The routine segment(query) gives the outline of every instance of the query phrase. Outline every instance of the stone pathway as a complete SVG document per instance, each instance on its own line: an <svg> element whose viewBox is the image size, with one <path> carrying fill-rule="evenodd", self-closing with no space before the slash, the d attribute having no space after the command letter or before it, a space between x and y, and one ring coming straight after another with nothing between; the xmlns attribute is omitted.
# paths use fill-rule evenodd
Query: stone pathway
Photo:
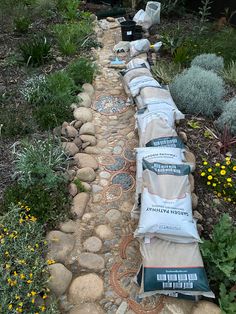
<svg viewBox="0 0 236 314"><path fill-rule="evenodd" d="M92 104L89 98L82 92L83 106L94 109L81 108L74 110L75 121L69 125L65 123L62 127L63 134L72 140L63 144L69 154L74 157L74 163L69 171L70 179L79 178L88 191L79 193L75 183L71 183L69 189L73 198L72 211L78 218L61 224L60 231L51 231L47 237L49 248L48 258L57 261L48 268L52 276L50 281L51 289L59 296L62 313L77 314L106 314L169 314L173 313L188 314L192 313L193 303L159 296L142 299L138 298L139 288L132 280L139 268L141 260L138 242L132 237L137 221L131 219L130 213L134 203L135 179L135 163L134 148L138 146L138 139L134 129L135 125L134 113L135 109L129 102L120 82L118 71L108 67L112 49L115 44L115 37L120 36L119 29L111 29L104 32L102 39L104 47L97 52L98 62L100 72L94 83L95 92ZM93 88L87 84L84 88L88 94L93 94Z"/></svg>

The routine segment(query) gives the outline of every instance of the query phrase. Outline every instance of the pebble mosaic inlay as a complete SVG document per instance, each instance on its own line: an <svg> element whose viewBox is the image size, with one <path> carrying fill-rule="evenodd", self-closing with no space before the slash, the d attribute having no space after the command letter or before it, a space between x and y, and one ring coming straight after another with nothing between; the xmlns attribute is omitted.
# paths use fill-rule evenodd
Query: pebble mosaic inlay
<svg viewBox="0 0 236 314"><path fill-rule="evenodd" d="M122 173L115 174L112 178L112 184L118 184L122 186L123 190L127 191L128 190L132 189L134 185L134 179L129 173L121 172Z"/></svg>
<svg viewBox="0 0 236 314"><path fill-rule="evenodd" d="M112 115L126 111L128 109L128 105L125 100L120 97L112 96L100 96L96 102L94 103L93 108L95 110L102 114L107 115Z"/></svg>
<svg viewBox="0 0 236 314"><path fill-rule="evenodd" d="M124 159L125 158L123 158L120 156L115 156L114 159L115 159L115 163L112 165L108 165L104 168L106 168L106 170L111 171L118 171L123 169L126 163Z"/></svg>

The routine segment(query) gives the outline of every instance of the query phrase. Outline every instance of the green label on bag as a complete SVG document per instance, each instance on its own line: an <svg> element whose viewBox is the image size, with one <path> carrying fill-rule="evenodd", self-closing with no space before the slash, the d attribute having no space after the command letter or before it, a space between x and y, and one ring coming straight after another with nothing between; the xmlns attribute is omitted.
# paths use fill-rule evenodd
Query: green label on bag
<svg viewBox="0 0 236 314"><path fill-rule="evenodd" d="M167 147L180 148L184 148L184 145L181 139L177 136L175 137L165 137L154 139L146 143L146 147L163 147L163 146Z"/></svg>
<svg viewBox="0 0 236 314"><path fill-rule="evenodd" d="M144 292L159 290L197 291L206 291L204 292L210 291L206 274L204 267L194 267L172 268L164 268L144 267Z"/></svg>
<svg viewBox="0 0 236 314"><path fill-rule="evenodd" d="M190 169L191 170L189 165L181 164L164 164L156 162L148 162L147 160L143 159L142 166L143 164L143 170L147 170L146 169L154 172L159 175L173 175L180 176L187 175L190 173Z"/></svg>

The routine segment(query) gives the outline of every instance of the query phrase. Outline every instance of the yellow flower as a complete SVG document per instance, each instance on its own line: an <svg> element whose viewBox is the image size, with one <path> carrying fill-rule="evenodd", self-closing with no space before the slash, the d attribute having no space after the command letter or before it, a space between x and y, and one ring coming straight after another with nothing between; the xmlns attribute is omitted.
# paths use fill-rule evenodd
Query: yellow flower
<svg viewBox="0 0 236 314"><path fill-rule="evenodd" d="M17 312L22 313L23 312L22 308L16 308Z"/></svg>
<svg viewBox="0 0 236 314"><path fill-rule="evenodd" d="M206 178L208 178L208 180L212 180L214 178L210 175Z"/></svg>
<svg viewBox="0 0 236 314"><path fill-rule="evenodd" d="M226 161L226 165L230 165L232 163L230 161Z"/></svg>
<svg viewBox="0 0 236 314"><path fill-rule="evenodd" d="M55 264L55 261L53 259L49 259L48 261L47 259L47 264L50 265Z"/></svg>
<svg viewBox="0 0 236 314"><path fill-rule="evenodd" d="M5 256L9 256L9 252L7 251L5 251Z"/></svg>
<svg viewBox="0 0 236 314"><path fill-rule="evenodd" d="M37 294L35 291L31 291L31 295L34 296Z"/></svg>
<svg viewBox="0 0 236 314"><path fill-rule="evenodd" d="M10 269L10 264L6 264L5 267L6 269Z"/></svg>
<svg viewBox="0 0 236 314"><path fill-rule="evenodd" d="M220 173L221 175L225 175L226 173L226 171L225 170L221 170Z"/></svg>
<svg viewBox="0 0 236 314"><path fill-rule="evenodd" d="M40 246L36 243L35 246L37 248Z"/></svg>
<svg viewBox="0 0 236 314"><path fill-rule="evenodd" d="M222 169L225 169L225 166L221 166Z"/></svg>
<svg viewBox="0 0 236 314"><path fill-rule="evenodd" d="M226 161L230 161L232 159L230 157L226 157L225 159Z"/></svg>
<svg viewBox="0 0 236 314"><path fill-rule="evenodd" d="M202 177L205 176L205 172L201 172L201 175Z"/></svg>
<svg viewBox="0 0 236 314"><path fill-rule="evenodd" d="M19 295L15 295L15 299L18 300L20 299L20 296Z"/></svg>
<svg viewBox="0 0 236 314"><path fill-rule="evenodd" d="M25 275L21 273L20 275L20 279L23 279L21 280L25 279Z"/></svg>
<svg viewBox="0 0 236 314"><path fill-rule="evenodd" d="M47 295L45 293L43 296L43 299L46 299L47 297Z"/></svg>
<svg viewBox="0 0 236 314"><path fill-rule="evenodd" d="M231 178L227 178L227 182L232 182L232 179Z"/></svg>
<svg viewBox="0 0 236 314"><path fill-rule="evenodd" d="M32 280L33 275L31 272L29 275L29 276Z"/></svg>
<svg viewBox="0 0 236 314"><path fill-rule="evenodd" d="M16 278L18 275L16 271L15 270L13 274Z"/></svg>
<svg viewBox="0 0 236 314"><path fill-rule="evenodd" d="M30 220L33 222L36 222L37 220L38 219L34 216L31 216Z"/></svg>
<svg viewBox="0 0 236 314"><path fill-rule="evenodd" d="M208 165L208 163L209 162L205 161L204 160L203 165Z"/></svg>
<svg viewBox="0 0 236 314"><path fill-rule="evenodd" d="M17 305L21 307L23 306L23 302L21 302Z"/></svg>
<svg viewBox="0 0 236 314"><path fill-rule="evenodd" d="M220 197L221 197L221 193L217 193L217 196Z"/></svg>
<svg viewBox="0 0 236 314"><path fill-rule="evenodd" d="M236 171L236 166L233 166L233 170Z"/></svg>
<svg viewBox="0 0 236 314"><path fill-rule="evenodd" d="M43 304L40 308L42 311L43 313L46 309L46 308Z"/></svg>
<svg viewBox="0 0 236 314"><path fill-rule="evenodd" d="M220 163L216 163L215 166L218 167L220 166Z"/></svg>
<svg viewBox="0 0 236 314"><path fill-rule="evenodd" d="M24 221L24 219L20 218L19 221L19 222L21 225Z"/></svg>
<svg viewBox="0 0 236 314"><path fill-rule="evenodd" d="M27 280L27 282L26 280L27 284L31 284L32 282L32 280Z"/></svg>
<svg viewBox="0 0 236 314"><path fill-rule="evenodd" d="M33 305L35 303L35 299L33 297L31 301L32 303Z"/></svg>
<svg viewBox="0 0 236 314"><path fill-rule="evenodd" d="M216 183L213 183L212 186L215 187L216 185Z"/></svg>
<svg viewBox="0 0 236 314"><path fill-rule="evenodd" d="M212 172L212 168L208 168L208 172Z"/></svg>
<svg viewBox="0 0 236 314"><path fill-rule="evenodd" d="M10 305L9 303L8 308L10 311L13 307L13 305L11 304Z"/></svg>
<svg viewBox="0 0 236 314"><path fill-rule="evenodd" d="M226 199L230 202L231 202L231 198Z"/></svg>
<svg viewBox="0 0 236 314"><path fill-rule="evenodd" d="M211 182L209 181L207 181L207 185L211 185Z"/></svg>
<svg viewBox="0 0 236 314"><path fill-rule="evenodd" d="M17 261L20 262L18 263L22 265L26 265L26 264L25 260L22 259L22 260Z"/></svg>

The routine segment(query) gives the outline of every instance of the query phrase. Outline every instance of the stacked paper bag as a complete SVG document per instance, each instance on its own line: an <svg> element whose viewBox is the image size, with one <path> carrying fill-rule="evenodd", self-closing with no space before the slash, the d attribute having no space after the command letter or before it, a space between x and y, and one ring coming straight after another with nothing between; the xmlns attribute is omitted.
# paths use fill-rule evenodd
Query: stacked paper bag
<svg viewBox="0 0 236 314"><path fill-rule="evenodd" d="M138 226L134 235L140 240L140 249L143 261L135 281L140 285L140 296L152 295L156 293L181 297L190 297L196 299L200 296L215 297L209 287L198 243L200 239L192 212L192 193L194 189L194 181L191 173L195 168L195 157L185 146L176 131L175 125L177 120L184 119L184 115L177 108L172 98L168 87L163 86L153 78L147 59L144 54L137 56L128 63L127 70L122 72L122 81L127 94L133 98L137 108L136 117L136 124L139 136L139 146L136 150L137 169L136 174L136 195L132 216L138 218Z"/></svg>

